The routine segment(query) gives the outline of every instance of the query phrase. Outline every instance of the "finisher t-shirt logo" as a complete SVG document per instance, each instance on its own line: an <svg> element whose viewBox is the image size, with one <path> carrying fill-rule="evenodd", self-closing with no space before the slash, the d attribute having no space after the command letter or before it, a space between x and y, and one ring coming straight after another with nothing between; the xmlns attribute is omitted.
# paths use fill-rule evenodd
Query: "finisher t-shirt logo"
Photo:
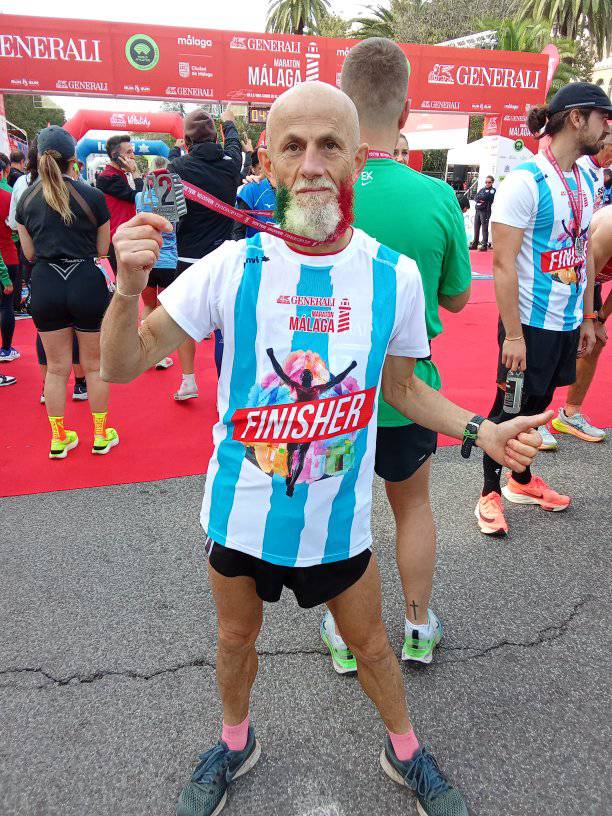
<svg viewBox="0 0 612 816"><path fill-rule="evenodd" d="M143 34L136 34L129 38L126 44L125 49L126 58L131 65L138 70L146 71L153 69L157 64L159 60L159 48L156 42L150 36Z"/></svg>

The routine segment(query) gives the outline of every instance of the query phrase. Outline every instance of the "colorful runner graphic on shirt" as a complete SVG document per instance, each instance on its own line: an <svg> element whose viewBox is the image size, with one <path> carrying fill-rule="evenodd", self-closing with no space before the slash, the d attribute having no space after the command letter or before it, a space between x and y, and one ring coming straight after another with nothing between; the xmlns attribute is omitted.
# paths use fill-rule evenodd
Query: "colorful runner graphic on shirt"
<svg viewBox="0 0 612 816"><path fill-rule="evenodd" d="M287 496L293 496L296 483L311 483L333 476L343 476L352 469L355 461L355 440L357 432L368 425L374 408L375 389L361 390L355 378L348 375L358 364L353 360L340 374L332 375L321 355L309 350L297 350L290 353L281 366L272 348L267 351L273 371L265 375L261 383L253 385L249 395L247 408L237 410L232 418L234 428L233 437L247 446L247 459L271 476L276 473L285 479Z"/></svg>

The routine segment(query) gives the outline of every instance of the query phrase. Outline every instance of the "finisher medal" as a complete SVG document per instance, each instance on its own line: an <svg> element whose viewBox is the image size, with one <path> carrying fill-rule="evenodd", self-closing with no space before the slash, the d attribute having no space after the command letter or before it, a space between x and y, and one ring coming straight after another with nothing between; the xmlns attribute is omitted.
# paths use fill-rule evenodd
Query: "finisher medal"
<svg viewBox="0 0 612 816"><path fill-rule="evenodd" d="M585 256L585 239L579 236L575 238L574 244L574 248L576 255L579 259L584 260Z"/></svg>
<svg viewBox="0 0 612 816"><path fill-rule="evenodd" d="M164 173L150 173L145 178L145 194L147 202L151 205L153 211L175 224L186 214L187 210L182 181L176 173L162 172Z"/></svg>

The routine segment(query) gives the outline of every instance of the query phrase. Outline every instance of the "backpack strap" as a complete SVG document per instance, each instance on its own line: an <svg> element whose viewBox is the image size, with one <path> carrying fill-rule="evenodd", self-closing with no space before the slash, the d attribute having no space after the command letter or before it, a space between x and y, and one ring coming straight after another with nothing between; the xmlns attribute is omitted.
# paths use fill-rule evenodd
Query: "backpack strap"
<svg viewBox="0 0 612 816"><path fill-rule="evenodd" d="M36 195L42 191L42 182L40 178L31 185L27 187L25 191L20 198L19 205L21 205L23 211L27 205L33 198Z"/></svg>

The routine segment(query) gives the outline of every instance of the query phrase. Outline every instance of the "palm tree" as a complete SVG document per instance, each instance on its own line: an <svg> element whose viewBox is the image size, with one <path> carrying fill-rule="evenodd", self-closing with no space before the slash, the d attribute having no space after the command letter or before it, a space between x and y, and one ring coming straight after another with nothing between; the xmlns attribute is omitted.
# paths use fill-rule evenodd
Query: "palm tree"
<svg viewBox="0 0 612 816"><path fill-rule="evenodd" d="M317 34L321 22L324 16L329 14L330 0L270 0L266 25L266 31L275 33L298 34Z"/></svg>
<svg viewBox="0 0 612 816"><path fill-rule="evenodd" d="M354 37L363 39L373 37L380 37L394 39L396 35L397 23L395 15L392 9L388 9L382 6L375 7L368 7L373 16L369 17L362 17L356 18L352 21L359 24L359 28L354 33Z"/></svg>
<svg viewBox="0 0 612 816"><path fill-rule="evenodd" d="M557 32L560 36L573 39L579 38L586 29L592 42L601 58L605 55L606 44L610 45L612 38L612 2L608 0L522 0L520 11L520 17L524 19L531 18L536 21L543 20L551 20Z"/></svg>
<svg viewBox="0 0 612 816"><path fill-rule="evenodd" d="M547 44L552 43L557 47L561 60L549 92L549 98L562 86L578 78L574 64L577 53L577 45L573 40L552 35L553 25L547 20L536 21L525 19L518 20L508 19L501 20L485 19L478 22L478 30L495 30L497 34L497 42L496 49L501 50L540 53Z"/></svg>

